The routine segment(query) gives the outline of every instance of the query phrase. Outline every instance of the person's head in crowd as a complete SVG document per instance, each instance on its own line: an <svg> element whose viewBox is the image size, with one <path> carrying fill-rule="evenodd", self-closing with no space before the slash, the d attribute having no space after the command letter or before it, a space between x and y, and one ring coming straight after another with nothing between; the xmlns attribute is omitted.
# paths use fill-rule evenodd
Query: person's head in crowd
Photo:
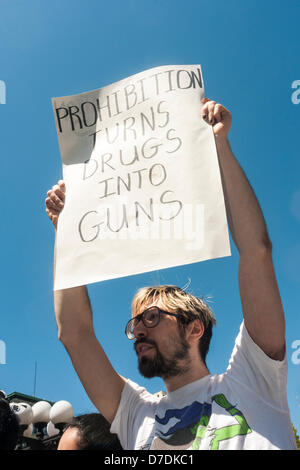
<svg viewBox="0 0 300 470"><path fill-rule="evenodd" d="M19 432L19 423L17 418L14 412L11 408L5 394L0 390L0 450L13 450L16 446L18 440Z"/></svg>
<svg viewBox="0 0 300 470"><path fill-rule="evenodd" d="M101 450L105 449L116 450L122 450L122 448L117 435L110 432L110 425L102 415L98 413L91 413L89 414L84 414L73 418L72 422L68 424L59 442L57 450Z"/></svg>

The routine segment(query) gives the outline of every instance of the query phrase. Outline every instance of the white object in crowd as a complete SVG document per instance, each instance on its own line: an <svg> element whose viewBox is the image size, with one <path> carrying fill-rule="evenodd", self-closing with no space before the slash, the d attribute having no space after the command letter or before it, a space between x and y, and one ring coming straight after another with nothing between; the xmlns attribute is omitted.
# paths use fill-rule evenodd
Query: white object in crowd
<svg viewBox="0 0 300 470"><path fill-rule="evenodd" d="M69 423L73 420L74 413L72 405L68 402L63 400L56 402L52 407L50 411L50 419L54 425L60 423Z"/></svg>
<svg viewBox="0 0 300 470"><path fill-rule="evenodd" d="M50 419L49 416L51 407L50 403L49 403L45 401L39 401L32 406L33 417L32 422L35 423L44 422L48 423L49 419Z"/></svg>

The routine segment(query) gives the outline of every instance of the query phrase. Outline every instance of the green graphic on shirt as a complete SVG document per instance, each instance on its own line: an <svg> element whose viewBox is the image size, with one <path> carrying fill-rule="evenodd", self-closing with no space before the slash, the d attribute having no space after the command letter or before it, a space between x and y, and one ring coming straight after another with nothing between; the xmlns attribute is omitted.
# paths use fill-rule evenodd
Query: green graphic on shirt
<svg viewBox="0 0 300 470"><path fill-rule="evenodd" d="M231 425L227 426L217 429L215 429L212 435L213 438L210 444L211 450L218 450L220 442L234 437L240 435L245 435L252 432L242 412L232 405L226 398L223 394L219 394L212 397L212 401L214 401L221 407L226 410L229 414L235 418L238 424ZM192 434L196 436L192 447L194 451L199 449L201 440L203 439L209 422L209 418L207 416L203 415L198 423L193 427L191 429Z"/></svg>
<svg viewBox="0 0 300 470"><path fill-rule="evenodd" d="M193 442L192 449L194 450L198 450L200 445L201 440L203 439L209 422L209 417L205 415L203 415L200 420L195 426L190 429L191 433L196 436L195 440Z"/></svg>

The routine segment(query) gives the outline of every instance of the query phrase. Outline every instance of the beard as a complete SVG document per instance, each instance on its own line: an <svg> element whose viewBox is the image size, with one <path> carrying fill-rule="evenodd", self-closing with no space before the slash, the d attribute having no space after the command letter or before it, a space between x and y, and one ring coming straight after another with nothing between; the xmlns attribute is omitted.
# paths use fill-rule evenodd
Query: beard
<svg viewBox="0 0 300 470"><path fill-rule="evenodd" d="M189 368L189 359L188 353L189 349L189 345L183 336L181 335L174 343L174 352L170 353L168 357L164 357L161 353L155 341L149 339L143 338L135 342L134 347L136 350L136 346L141 343L146 343L152 345L155 350L155 356L151 358L144 356L139 359L139 363L138 365L140 373L146 378L160 377L164 380L174 376L183 375Z"/></svg>

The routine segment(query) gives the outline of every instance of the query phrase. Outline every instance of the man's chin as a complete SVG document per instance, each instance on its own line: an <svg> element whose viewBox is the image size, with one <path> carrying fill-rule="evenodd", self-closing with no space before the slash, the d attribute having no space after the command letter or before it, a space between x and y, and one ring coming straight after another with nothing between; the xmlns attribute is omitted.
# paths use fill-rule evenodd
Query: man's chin
<svg viewBox="0 0 300 470"><path fill-rule="evenodd" d="M157 368L156 361L145 356L142 356L139 360L139 371L143 377L148 378L152 378L158 376L160 376L159 372Z"/></svg>

